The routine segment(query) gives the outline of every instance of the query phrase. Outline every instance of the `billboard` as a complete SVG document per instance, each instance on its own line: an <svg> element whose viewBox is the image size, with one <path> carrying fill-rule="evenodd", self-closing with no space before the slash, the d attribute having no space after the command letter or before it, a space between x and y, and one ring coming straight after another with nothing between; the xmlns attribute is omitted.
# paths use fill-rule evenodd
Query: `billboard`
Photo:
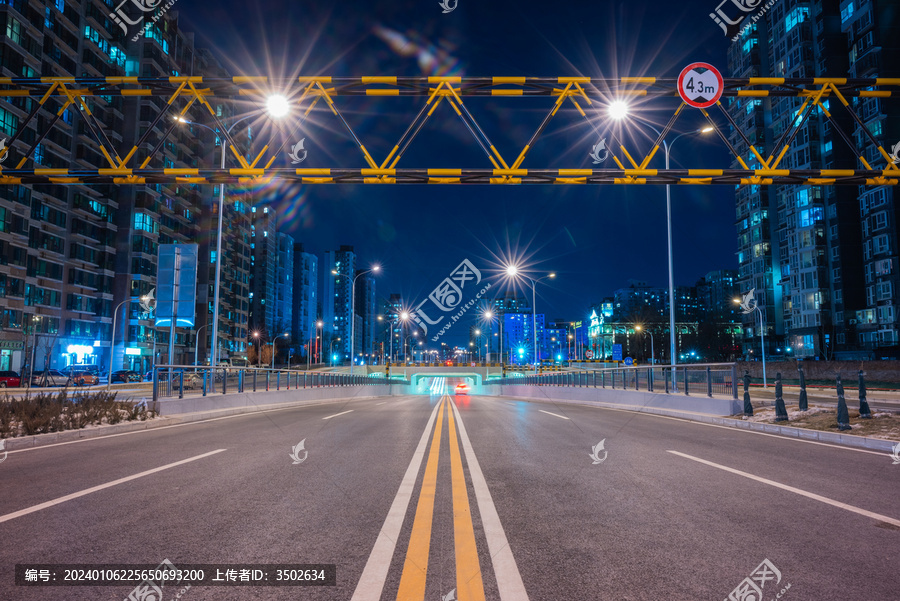
<svg viewBox="0 0 900 601"><path fill-rule="evenodd" d="M193 327L195 322L196 292L199 248L197 244L159 244L157 282L156 327L171 327L174 312L176 327Z"/></svg>

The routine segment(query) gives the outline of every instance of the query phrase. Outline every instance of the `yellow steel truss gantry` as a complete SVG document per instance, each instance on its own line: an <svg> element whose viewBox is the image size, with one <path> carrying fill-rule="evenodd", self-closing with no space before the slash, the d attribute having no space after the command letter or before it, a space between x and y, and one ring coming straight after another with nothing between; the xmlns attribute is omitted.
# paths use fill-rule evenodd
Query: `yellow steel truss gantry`
<svg viewBox="0 0 900 601"><path fill-rule="evenodd" d="M727 135L705 109L700 109L741 169L650 169L648 165L686 107L677 95L675 78L625 77L614 79L579 77L350 77L310 76L283 81L264 77L206 78L202 77L0 78L0 98L26 97L35 100L33 109L0 151L3 160L42 107L55 111L55 115L11 169L0 169L0 184L71 183L141 184L146 183L258 183L280 178L304 183L533 184L703 184L898 185L900 168L864 125L848 98L900 98L900 78L851 79L843 78L725 78L723 97L794 97L803 99L791 126L771 149L757 148L739 129L720 99L715 105L748 149L743 155L734 148ZM296 168L272 167L277 155L266 145L251 162L242 155L210 103L211 98L261 99L278 88L306 118L321 99L352 136L366 165L355 168ZM547 125L568 100L590 125L592 113L616 98L668 98L676 108L647 154L636 160L620 140L609 145L616 169L567 169L529 168L523 164ZM463 169L397 167L409 145L440 104L446 100L484 153L491 167ZM379 164L340 112L335 99L344 96L392 97L417 95L425 100L406 132ZM470 113L463 97L528 97L547 97L553 101L547 116L512 162L506 161ZM184 118L197 103L224 138L239 168L159 168L160 148L177 124L176 118ZM95 170L26 168L36 148L71 105L80 110L89 131L109 165ZM140 140L124 153L118 151L85 100L93 96L159 96L167 100ZM831 123L832 131L855 151L859 163L835 169L783 169L779 167L801 127L816 109ZM886 162L881 166L870 164L848 135L832 118L827 101L835 97ZM139 165L134 156L145 147L155 128L168 116L171 120L162 138Z"/></svg>

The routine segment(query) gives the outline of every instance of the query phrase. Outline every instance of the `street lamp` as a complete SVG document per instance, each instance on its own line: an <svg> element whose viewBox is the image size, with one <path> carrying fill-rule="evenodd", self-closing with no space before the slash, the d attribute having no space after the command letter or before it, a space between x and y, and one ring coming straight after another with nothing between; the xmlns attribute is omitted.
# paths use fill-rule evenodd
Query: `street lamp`
<svg viewBox="0 0 900 601"><path fill-rule="evenodd" d="M152 298L152 290L150 294L137 297L130 297L118 304L113 312L113 318L110 349L109 364L107 387L107 391L110 389L112 373L114 348L114 343L116 328L116 321L118 310L125 304L136 300L147 304ZM169 363L172 364L172 358L169 356ZM31 369L33 375L33 359Z"/></svg>
<svg viewBox="0 0 900 601"><path fill-rule="evenodd" d="M667 182L666 189L668 248L669 293L670 333L670 361L673 371L676 363L675 301L674 284L672 218L671 213L671 186ZM665 169L669 170L670 149L679 138L687 134L706 133L713 131L713 127L705 127L701 129L682 133L675 137L670 145L663 139L665 155ZM624 119L628 113L628 106L622 101L615 101L608 107L609 115L615 120ZM661 132L651 124L644 124L660 136ZM673 386L677 386L673 379Z"/></svg>
<svg viewBox="0 0 900 601"><path fill-rule="evenodd" d="M254 345L256 346L257 358L257 367L261 367L261 349L259 345L259 337L260 335L258 331L254 331L252 335L254 339Z"/></svg>
<svg viewBox="0 0 900 601"><path fill-rule="evenodd" d="M381 270L379 265L375 265L371 269L359 272L351 281L351 306L350 323L351 329L350 352L351 361L350 368L350 374L352 375L353 371L355 347L355 283L358 278L368 273L377 273ZM349 275L340 273L336 270L332 270L331 273L336 276L351 279Z"/></svg>
<svg viewBox="0 0 900 601"><path fill-rule="evenodd" d="M406 322L410 318L410 314L406 311L402 311L395 320L391 320L391 326L395 323ZM391 327L390 334L389 354L390 360L393 364L394 361L393 352L393 337L394 339L393 327Z"/></svg>
<svg viewBox="0 0 900 601"><path fill-rule="evenodd" d="M649 334L651 338L651 365L655 365L654 345L654 341L652 332L648 330L644 330ZM635 331L641 331L643 329L641 325L635 325Z"/></svg>
<svg viewBox="0 0 900 601"><path fill-rule="evenodd" d="M195 357L194 366L197 367L198 363L198 350L199 346L198 342L199 340L199 335L202 330L211 324L204 324L198 328L195 334Z"/></svg>
<svg viewBox="0 0 900 601"><path fill-rule="evenodd" d="M521 273L515 265L508 265L506 272L509 277L521 277L531 282L533 295L532 303L533 317L533 334L534 350L535 372L537 374L537 366L540 361L538 353L538 347L536 323L536 283L544 279L553 279L557 276L554 272L535 280Z"/></svg>
<svg viewBox="0 0 900 601"><path fill-rule="evenodd" d="M759 302L755 298L753 290L744 300L735 298L732 302L741 305L744 314L749 314L755 311L759 311L760 327L761 351L764 389L767 388L764 335L765 323L764 308L760 306ZM753 307L748 306L752 301ZM799 345L802 347L802 343Z"/></svg>
<svg viewBox="0 0 900 601"><path fill-rule="evenodd" d="M224 202L224 183L220 183L219 194L215 276L213 310L211 345L211 367L218 366L218 329L219 307L219 295L221 275L223 224ZM231 132L238 124L263 112L267 112L271 118L278 119L287 115L290 111L290 105L286 98L280 95L272 95L267 100L267 107L265 111L254 111L234 122L226 131L226 137L230 136ZM218 137L216 130L206 125L189 121L178 115L176 121L202 127L211 131L214 136ZM220 145L222 150L220 167L224 171L226 164L226 139L220 139Z"/></svg>
<svg viewBox="0 0 900 601"><path fill-rule="evenodd" d="M275 357L276 353L276 343L278 338L286 337L285 338L289 337L289 333L285 333L275 337L275 338L272 342L273 350L271 368L274 370Z"/></svg>
<svg viewBox="0 0 900 601"><path fill-rule="evenodd" d="M341 341L341 337L337 338L331 342L330 348L331 362L333 368L334 364L335 356L333 352L333 348L335 343Z"/></svg>
<svg viewBox="0 0 900 601"><path fill-rule="evenodd" d="M491 353L490 348L491 336L494 314L492 310L488 309L482 313L482 320L488 324L487 347L487 362L491 364Z"/></svg>
<svg viewBox="0 0 900 601"><path fill-rule="evenodd" d="M408 364L409 362L408 343L410 339L414 337L418 338L418 332L413 332L413 334L405 337L404 342L404 358Z"/></svg>

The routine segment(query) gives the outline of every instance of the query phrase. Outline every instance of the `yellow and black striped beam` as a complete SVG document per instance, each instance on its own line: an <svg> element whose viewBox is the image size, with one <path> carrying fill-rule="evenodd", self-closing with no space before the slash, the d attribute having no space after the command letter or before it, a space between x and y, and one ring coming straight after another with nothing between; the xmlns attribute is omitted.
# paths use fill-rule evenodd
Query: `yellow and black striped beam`
<svg viewBox="0 0 900 601"><path fill-rule="evenodd" d="M86 95L127 96L145 96L170 95L185 83L200 86L213 97L264 96L277 92L286 96L300 95L309 84L320 85L330 96L430 96L439 84L450 84L463 96L557 96L569 85L576 86L588 96L604 97L624 93L635 96L664 96L677 97L677 78L637 77L603 78L579 77L456 77L434 76L413 77L369 76L356 77L302 76L294 79L245 76L225 78L187 76L158 78L132 76L98 78L80 77L0 78L0 97L40 97L53 87L62 84L84 91ZM724 97L804 97L826 85L833 86L845 97L900 97L900 78L797 78L754 77L750 78L724 78ZM52 94L63 95L57 88Z"/></svg>
<svg viewBox="0 0 900 601"><path fill-rule="evenodd" d="M207 78L202 77L0 78L0 99L31 97L37 102L0 153L0 163L15 149L21 156L10 169L0 168L0 184L80 184L259 183L277 179L303 183L442 184L579 184L802 185L897 185L900 168L860 120L847 98L900 98L900 78L732 78L724 80L723 97L795 97L804 99L795 119L773 149L756 148L737 126L720 100L716 106L735 130L760 168L753 170L706 110L702 111L742 170L704 169L658 170L646 168L686 106L678 97L675 78L636 77L608 78L568 77L355 77L305 76L292 79L257 77ZM210 103L209 98L244 98L258 101L277 91L299 107L302 121L321 99L358 146L366 167L295 169L272 166L282 149L263 148L252 162L245 159ZM621 97L668 97L679 103L648 153L634 157L611 131L610 153L617 169L528 169L522 165L543 131L567 100L571 102L597 134L596 125L580 103L593 107ZM396 167L409 145L443 100L451 107L483 151L490 166L482 169L413 169ZM418 96L427 98L414 121L383 161L376 160L350 126L334 100L338 96ZM507 162L470 113L463 98L488 96L547 96L554 99L548 114L514 160ZM222 132L236 168L162 169L153 166L162 162L160 148L196 102L216 130ZM40 143L73 104L86 114L88 130L110 167L98 170L25 168ZM777 168L801 127L814 110L820 110L842 140L853 148L859 164L837 169L786 170ZM166 96L167 101L139 141L129 149L116 149L85 101L91 96ZM848 134L839 129L824 101L834 96L863 131L867 142L877 148L885 166L869 164ZM42 107L56 114L23 152L22 134ZM167 117L173 119L152 149L145 147L155 129ZM138 166L137 151L148 151Z"/></svg>
<svg viewBox="0 0 900 601"><path fill-rule="evenodd" d="M897 185L900 180L900 169L864 170L823 169L801 170L780 169L738 170L706 169L422 169L320 168L299 169L285 168L233 169L116 169L80 170L57 169L3 170L0 174L0 184L154 184L158 183L213 184L224 183L243 184L266 183L274 179L292 181L304 184L540 184L570 185L611 184L651 185L670 184L693 185L761 185L782 184L805 185Z"/></svg>

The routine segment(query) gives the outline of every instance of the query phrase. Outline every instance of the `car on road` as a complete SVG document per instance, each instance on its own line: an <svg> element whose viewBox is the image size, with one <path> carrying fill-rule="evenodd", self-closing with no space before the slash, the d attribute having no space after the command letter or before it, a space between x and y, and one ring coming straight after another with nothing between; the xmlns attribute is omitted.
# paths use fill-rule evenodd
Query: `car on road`
<svg viewBox="0 0 900 601"><path fill-rule="evenodd" d="M49 369L51 370L37 371L32 376L31 385L34 387L48 386L49 387L64 387L68 385L69 381L69 377L65 374L58 370Z"/></svg>
<svg viewBox="0 0 900 601"><path fill-rule="evenodd" d="M142 378L141 374L130 370L120 370L112 372L111 383L120 383L141 382Z"/></svg>
<svg viewBox="0 0 900 601"><path fill-rule="evenodd" d="M14 387L21 387L21 379L20 375L16 372L12 371L0 371L0 388Z"/></svg>
<svg viewBox="0 0 900 601"><path fill-rule="evenodd" d="M68 373L68 378L74 386L91 386L99 384L99 375L91 371L70 370Z"/></svg>
<svg viewBox="0 0 900 601"><path fill-rule="evenodd" d="M455 395L468 395L469 391L469 387L466 383L461 383L456 385L455 390Z"/></svg>

